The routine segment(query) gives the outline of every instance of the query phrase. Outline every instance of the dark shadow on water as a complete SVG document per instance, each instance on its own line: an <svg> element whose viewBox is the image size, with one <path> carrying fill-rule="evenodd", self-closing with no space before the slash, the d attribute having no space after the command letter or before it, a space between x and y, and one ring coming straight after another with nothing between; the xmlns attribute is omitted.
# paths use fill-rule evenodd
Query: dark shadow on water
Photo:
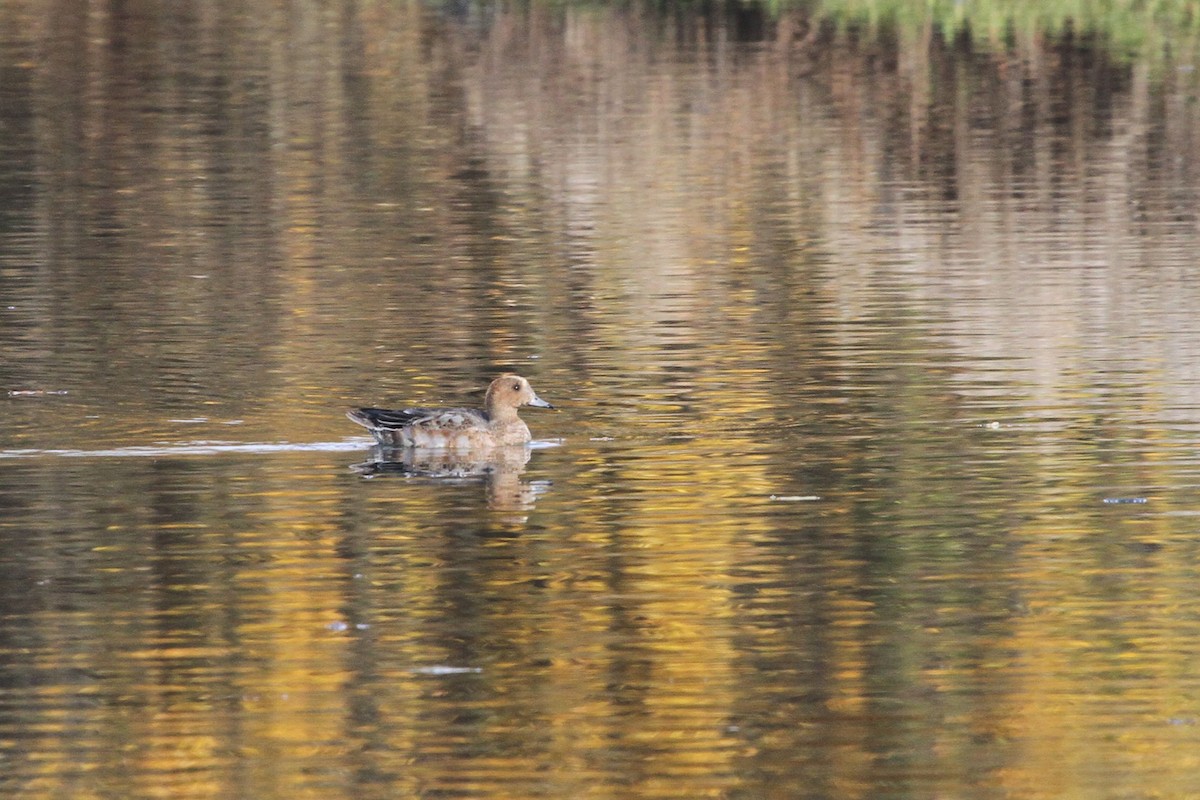
<svg viewBox="0 0 1200 800"><path fill-rule="evenodd" d="M520 479L532 455L532 449L526 446L510 447L466 452L451 450L408 448L386 448L377 446L371 449L369 460L349 465L351 471L370 479L387 476L452 484L478 482L484 485L488 509L500 511L529 511L533 509L539 496L549 489L548 481L524 481Z"/></svg>

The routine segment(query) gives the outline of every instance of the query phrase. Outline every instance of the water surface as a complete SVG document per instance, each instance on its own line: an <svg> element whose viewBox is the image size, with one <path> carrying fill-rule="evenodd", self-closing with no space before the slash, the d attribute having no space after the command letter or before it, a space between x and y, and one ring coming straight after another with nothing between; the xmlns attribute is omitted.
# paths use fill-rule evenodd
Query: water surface
<svg viewBox="0 0 1200 800"><path fill-rule="evenodd" d="M1089 38L1016 36L1003 47L900 30L816 25L800 14L544 8L141 6L27 2L0 8L0 599L0 788L15 797L330 798L374 797L1183 798L1200 794L1200 615L1196 610L1200 411L1196 79L1190 64L1120 58ZM526 411L537 446L485 475L432 475L432 464L384 462L342 413L348 405L468 403L502 369L522 372L558 412Z"/></svg>

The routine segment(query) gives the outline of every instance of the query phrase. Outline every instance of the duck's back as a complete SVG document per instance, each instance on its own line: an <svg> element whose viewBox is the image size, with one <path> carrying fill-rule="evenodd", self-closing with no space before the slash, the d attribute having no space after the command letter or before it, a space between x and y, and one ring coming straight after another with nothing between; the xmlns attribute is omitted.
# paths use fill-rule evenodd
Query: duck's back
<svg viewBox="0 0 1200 800"><path fill-rule="evenodd" d="M498 444L490 420L484 412L472 409L460 408L447 409L411 408L396 410L373 408L359 408L346 413L350 419L369 429L380 444L388 446L434 448L472 448Z"/></svg>

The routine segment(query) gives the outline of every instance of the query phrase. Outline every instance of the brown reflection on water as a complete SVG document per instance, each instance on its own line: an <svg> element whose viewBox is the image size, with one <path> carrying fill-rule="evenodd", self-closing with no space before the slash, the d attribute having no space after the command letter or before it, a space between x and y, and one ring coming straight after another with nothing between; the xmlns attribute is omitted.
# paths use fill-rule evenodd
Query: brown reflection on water
<svg viewBox="0 0 1200 800"><path fill-rule="evenodd" d="M0 6L0 788L30 797L1044 797L1195 793L1196 79L1192 71L1114 62L1087 39L1015 38L1003 48L812 24L802 14L771 22L752 8L725 15L578 7L462 11L418 7L35 3ZM347 468L394 472L365 446L196 453L208 441L331 446L358 434L341 416L346 405L465 403L498 371L519 366L564 412L530 419L536 438L563 442L485 475L440 475L443 464L364 479Z"/></svg>

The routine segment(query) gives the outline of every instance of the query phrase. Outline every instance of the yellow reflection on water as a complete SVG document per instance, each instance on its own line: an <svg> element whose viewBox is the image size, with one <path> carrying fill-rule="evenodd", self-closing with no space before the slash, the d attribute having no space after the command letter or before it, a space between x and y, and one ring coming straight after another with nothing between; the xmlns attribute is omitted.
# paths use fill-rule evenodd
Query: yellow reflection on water
<svg viewBox="0 0 1200 800"><path fill-rule="evenodd" d="M1192 486L1195 481L1195 141L1187 70L1159 78L1109 63L1086 42L1018 39L1011 52L978 53L965 41L874 39L789 16L744 47L735 22L614 7L453 10L407 4L338 9L177 8L30 2L1 7L4 116L2 261L5 400L0 632L2 789L31 797L659 797L1196 795ZM470 403L496 370L520 368L561 411L527 418L544 447L511 470L446 479L346 449L346 405ZM1144 508L1101 504L1114 485L1151 498Z"/></svg>

